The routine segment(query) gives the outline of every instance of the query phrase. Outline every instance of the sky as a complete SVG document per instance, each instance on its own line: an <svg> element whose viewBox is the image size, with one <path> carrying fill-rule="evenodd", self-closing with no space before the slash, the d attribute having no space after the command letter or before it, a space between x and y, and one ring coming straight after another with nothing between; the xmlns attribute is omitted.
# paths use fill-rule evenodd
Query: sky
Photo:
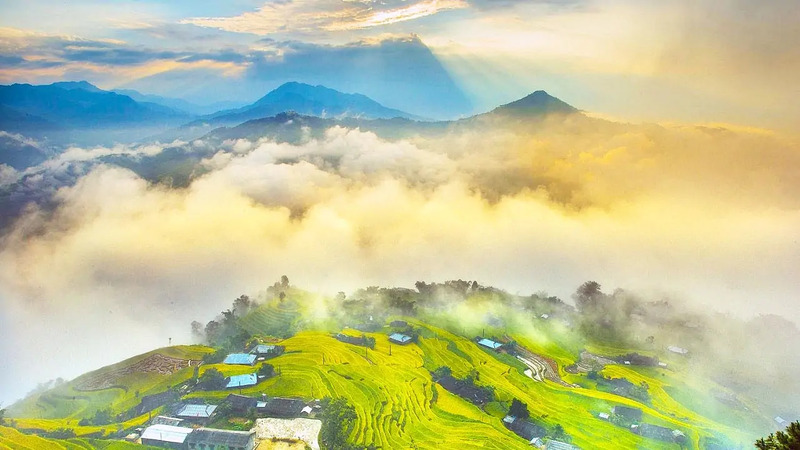
<svg viewBox="0 0 800 450"><path fill-rule="evenodd" d="M541 89L592 113L632 121L731 123L792 131L800 120L800 88L794 80L800 65L797 1L783 0L756 3L744 0L658 2L647 0L408 0L138 1L5 1L0 5L0 83L28 82L33 83L85 79L104 88L132 88L148 93L174 96L205 104L228 100L250 102L285 81L307 81L350 92L359 91L385 104L425 117L450 118L484 111ZM431 96L431 86L440 86L441 106L424 101Z"/></svg>
<svg viewBox="0 0 800 450"><path fill-rule="evenodd" d="M617 121L550 123L524 130L496 129L462 130L434 138L387 139L363 130L331 129L322 137L291 145L262 140L203 141L70 148L24 173L0 165L0 187L23 179L29 189L54 193L54 211L31 207L0 239L0 324L0 357L10 365L0 372L0 402L6 405L46 379L73 376L169 342L190 342L189 322L209 320L242 293L256 295L285 274L296 285L327 294L373 285L412 287L417 280L472 279L525 295L544 289L567 300L581 282L595 278L609 292L618 287L644 292L650 298L674 297L741 318L772 312L800 323L797 282L800 268L800 146L795 130L799 122L800 8L792 1L506 0L75 1L4 1L0 5L0 83L87 80L105 89L126 88L208 104L220 101L251 102L285 81L302 81L367 95L386 105L428 118L458 117L489 110L541 88L590 114ZM112 154L145 159L169 148L211 150L202 173L186 187L172 189L100 160ZM36 146L45 144L5 133L4 137ZM64 178L74 181L65 187L47 184Z"/></svg>

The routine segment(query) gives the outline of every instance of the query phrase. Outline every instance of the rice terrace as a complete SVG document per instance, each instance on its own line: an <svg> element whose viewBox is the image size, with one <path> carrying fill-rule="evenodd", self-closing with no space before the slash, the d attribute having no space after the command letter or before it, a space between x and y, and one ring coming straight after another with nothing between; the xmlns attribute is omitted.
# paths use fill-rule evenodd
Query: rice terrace
<svg viewBox="0 0 800 450"><path fill-rule="evenodd" d="M745 397L692 368L695 357L670 352L657 336L639 341L625 338L626 348L610 346L610 340L591 339L576 330L586 318L563 303L535 296L520 297L470 282L419 285L420 290L371 288L335 298L323 298L294 287L285 280L270 287L260 300L242 296L206 326L191 325L205 345L166 347L87 374L33 394L6 409L4 428L0 428L0 444L12 448L127 448L133 446L235 445L240 448L439 448L450 445L460 448L565 448L739 449L770 428L772 419L760 412L758 399ZM455 319L468 311L476 319L468 324ZM323 304L330 313L323 317L311 313ZM230 381L247 375L249 382L231 387ZM449 306L443 309L437 301L446 296Z"/></svg>

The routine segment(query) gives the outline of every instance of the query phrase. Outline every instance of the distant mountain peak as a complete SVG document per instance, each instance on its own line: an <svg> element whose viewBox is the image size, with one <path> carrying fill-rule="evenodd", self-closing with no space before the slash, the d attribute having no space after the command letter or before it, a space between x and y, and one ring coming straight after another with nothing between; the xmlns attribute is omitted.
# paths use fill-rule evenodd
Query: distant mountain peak
<svg viewBox="0 0 800 450"><path fill-rule="evenodd" d="M70 81L56 82L51 84L50 86L56 87L67 90L72 90L79 89L84 90L90 92L106 92L94 85L87 81L83 80L81 81Z"/></svg>
<svg viewBox="0 0 800 450"><path fill-rule="evenodd" d="M543 90L537 90L523 98L496 108L493 112L498 113L507 113L533 115L550 114L570 114L579 112L578 109L549 94Z"/></svg>

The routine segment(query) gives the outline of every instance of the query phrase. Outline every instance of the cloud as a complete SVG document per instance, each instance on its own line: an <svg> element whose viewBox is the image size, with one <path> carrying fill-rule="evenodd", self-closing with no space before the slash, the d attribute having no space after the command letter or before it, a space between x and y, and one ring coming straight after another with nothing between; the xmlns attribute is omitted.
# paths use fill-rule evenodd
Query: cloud
<svg viewBox="0 0 800 450"><path fill-rule="evenodd" d="M85 77L93 79L100 77L113 79L117 82L121 79L139 78L162 72L183 68L212 67L227 75L235 74L244 70L250 58L246 52L239 52L229 48L221 48L215 51L162 50L133 45L115 39L87 39L74 36L37 33L8 28L0 28L0 56L7 62L0 76L0 81L19 81L34 82L38 79L59 80L74 72L89 73Z"/></svg>
<svg viewBox="0 0 800 450"><path fill-rule="evenodd" d="M408 2L393 0L383 2L361 1L329 1L294 0L286 2L269 2L254 12L246 12L238 16L224 17L203 17L184 19L182 23L215 28L228 31L263 35L291 32L342 31L384 26L416 19L436 14L443 11L468 7L466 0L417 0Z"/></svg>
<svg viewBox="0 0 800 450"><path fill-rule="evenodd" d="M158 154L160 147L73 149L42 167L41 178L82 164L74 182L56 191L55 209L31 208L0 241L0 288L6 333L15 342L15 349L3 348L3 359L12 363L2 374L3 399L19 395L19 380L72 375L167 342L187 342L191 320L206 320L241 293L256 293L286 273L295 284L324 292L349 291L367 285L413 286L416 280L474 279L524 294L544 289L566 298L585 279L595 279L610 287L676 292L707 308L747 315L769 311L799 320L795 269L800 263L796 231L800 226L798 143L779 136L724 128L633 126L578 119L519 130L455 127L439 138L385 140L370 132L333 127L321 138L292 145L260 140L177 144L187 153L197 146L216 151L202 163L205 173L180 190L147 182L129 170L100 163L107 154ZM53 349L46 360L30 360L45 347Z"/></svg>

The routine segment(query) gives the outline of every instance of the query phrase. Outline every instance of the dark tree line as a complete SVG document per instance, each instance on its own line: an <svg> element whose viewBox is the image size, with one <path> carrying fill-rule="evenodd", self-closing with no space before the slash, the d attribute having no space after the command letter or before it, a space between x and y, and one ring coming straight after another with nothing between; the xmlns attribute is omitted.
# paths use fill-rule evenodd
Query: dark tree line
<svg viewBox="0 0 800 450"><path fill-rule="evenodd" d="M785 431L779 431L766 437L756 441L755 446L760 450L800 450L800 422L795 421L788 426Z"/></svg>

